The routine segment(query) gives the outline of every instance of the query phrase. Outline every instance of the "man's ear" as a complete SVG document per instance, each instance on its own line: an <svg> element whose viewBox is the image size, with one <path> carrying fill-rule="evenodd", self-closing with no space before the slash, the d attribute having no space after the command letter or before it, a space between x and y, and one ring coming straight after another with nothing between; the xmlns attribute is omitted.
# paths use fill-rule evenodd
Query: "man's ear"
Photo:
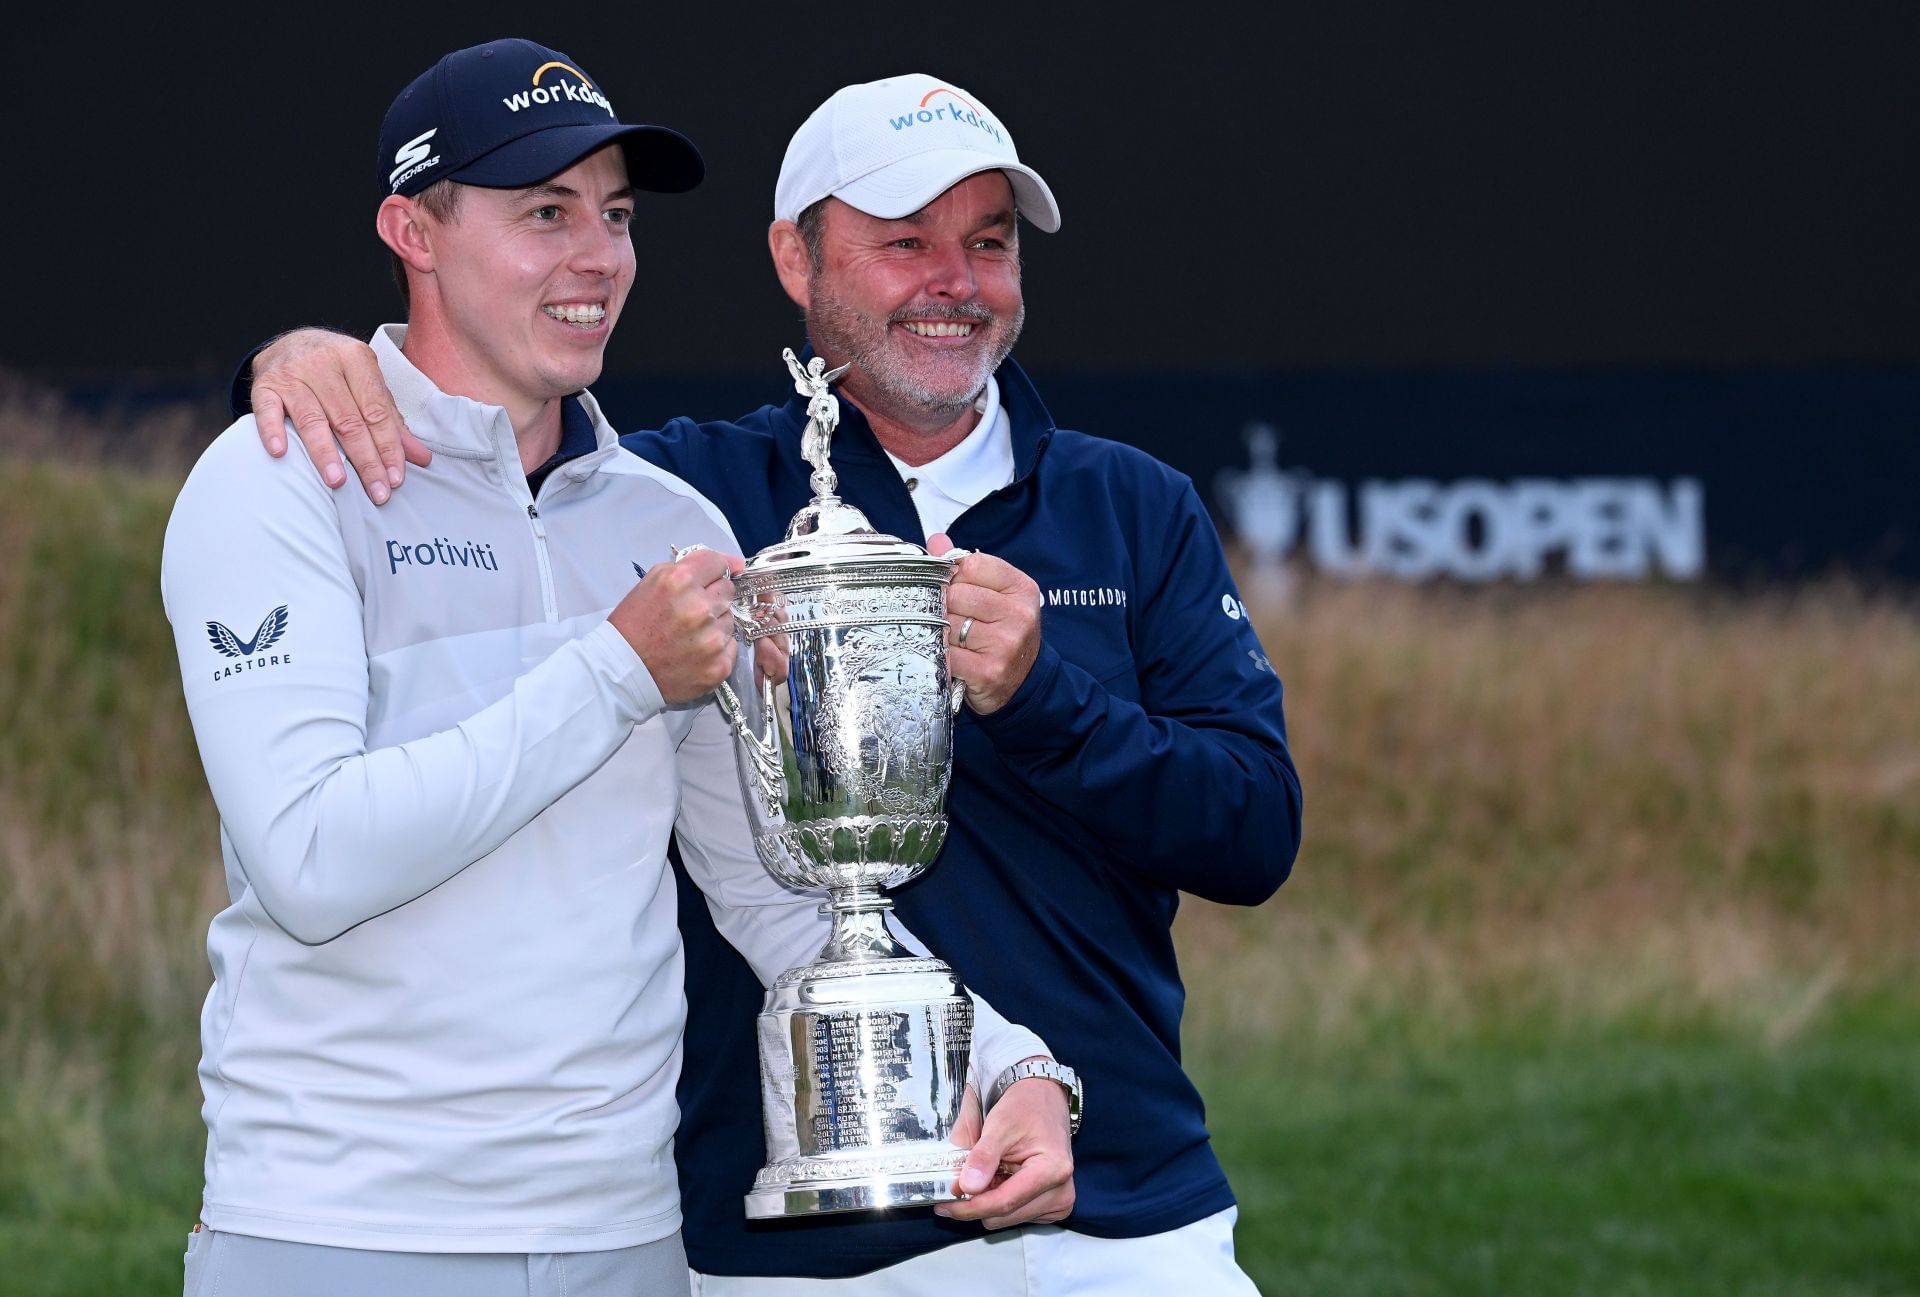
<svg viewBox="0 0 1920 1297"><path fill-rule="evenodd" d="M792 301L804 311L810 309L810 283L813 267L806 241L795 222L788 220L777 220L769 227L768 238L775 269L783 288Z"/></svg>
<svg viewBox="0 0 1920 1297"><path fill-rule="evenodd" d="M422 274L431 273L434 268L433 251L426 213L410 198L392 194L382 202L376 214L376 230L380 238L411 271Z"/></svg>

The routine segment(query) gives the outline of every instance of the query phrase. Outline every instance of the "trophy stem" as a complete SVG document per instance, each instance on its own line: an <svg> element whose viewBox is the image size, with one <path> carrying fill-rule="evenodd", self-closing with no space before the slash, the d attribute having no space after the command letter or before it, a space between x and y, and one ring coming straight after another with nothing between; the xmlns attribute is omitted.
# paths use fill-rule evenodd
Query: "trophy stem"
<svg viewBox="0 0 1920 1297"><path fill-rule="evenodd" d="M827 904L821 906L821 913L830 915L832 923L830 938L818 957L817 963L830 964L866 963L914 956L893 938L885 923L885 914L893 908L893 901L867 886L835 890Z"/></svg>

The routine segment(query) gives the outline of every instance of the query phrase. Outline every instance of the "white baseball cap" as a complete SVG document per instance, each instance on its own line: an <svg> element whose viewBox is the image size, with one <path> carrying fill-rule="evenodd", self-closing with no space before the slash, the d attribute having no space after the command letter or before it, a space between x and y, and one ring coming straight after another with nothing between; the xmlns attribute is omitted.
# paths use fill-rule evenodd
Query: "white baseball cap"
<svg viewBox="0 0 1920 1297"><path fill-rule="evenodd" d="M1020 163L1009 132L976 98L958 87L921 73L843 87L816 109L791 138L776 185L775 220L794 220L813 203L831 195L876 218L895 219L911 215L966 177L988 170L1003 170L1011 182L1017 211L1043 232L1059 229L1060 213L1050 189L1037 172Z"/></svg>

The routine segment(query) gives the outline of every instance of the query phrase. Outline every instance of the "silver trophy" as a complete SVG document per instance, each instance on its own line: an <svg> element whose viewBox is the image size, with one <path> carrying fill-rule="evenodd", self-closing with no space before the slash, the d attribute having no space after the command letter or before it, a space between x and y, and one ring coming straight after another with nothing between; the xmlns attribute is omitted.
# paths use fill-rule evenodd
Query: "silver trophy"
<svg viewBox="0 0 1920 1297"><path fill-rule="evenodd" d="M922 873L944 843L953 718L961 692L947 671L945 596L959 552L934 559L918 544L875 532L860 511L838 499L828 452L839 406L828 385L841 374L816 357L804 369L789 348L784 355L799 391L810 398L803 451L815 497L792 521L785 539L757 553L736 580L735 622L749 647L767 636L785 637L787 706L779 705L774 681L763 682L756 719L724 685L720 700L733 728L741 780L759 858L785 884L828 892L833 932L817 959L776 979L758 1023L768 1161L745 1200L748 1218L770 1218L929 1203L955 1198L951 1186L968 1153L948 1141L960 1114L970 1049L973 1004L952 969L939 959L917 957L894 941L883 920L893 903L881 893Z"/></svg>

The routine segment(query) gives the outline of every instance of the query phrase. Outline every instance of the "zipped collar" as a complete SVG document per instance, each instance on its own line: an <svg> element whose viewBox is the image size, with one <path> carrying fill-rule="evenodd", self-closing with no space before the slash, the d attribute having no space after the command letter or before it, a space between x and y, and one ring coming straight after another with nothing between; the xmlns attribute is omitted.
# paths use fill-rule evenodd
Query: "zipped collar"
<svg viewBox="0 0 1920 1297"><path fill-rule="evenodd" d="M1015 464L1014 485L1031 477L1055 430L1055 423L1033 384L1011 356L995 372L1002 407L1008 417ZM830 453L835 460L892 465L863 412L849 400L840 400L840 418ZM795 392L781 408L781 415L796 443L806 425L808 398ZM800 355L803 364L814 355L810 345Z"/></svg>
<svg viewBox="0 0 1920 1297"><path fill-rule="evenodd" d="M412 432L435 452L468 459L497 459L519 475L519 447L511 422L504 408L443 392L402 353L407 326L387 323L376 332L370 343L398 410ZM577 401L591 426L593 445L587 452L552 467L551 471L576 479L594 472L600 463L618 450L618 438L589 391L583 390L566 399ZM579 430L570 428L564 409L562 450L581 444Z"/></svg>

